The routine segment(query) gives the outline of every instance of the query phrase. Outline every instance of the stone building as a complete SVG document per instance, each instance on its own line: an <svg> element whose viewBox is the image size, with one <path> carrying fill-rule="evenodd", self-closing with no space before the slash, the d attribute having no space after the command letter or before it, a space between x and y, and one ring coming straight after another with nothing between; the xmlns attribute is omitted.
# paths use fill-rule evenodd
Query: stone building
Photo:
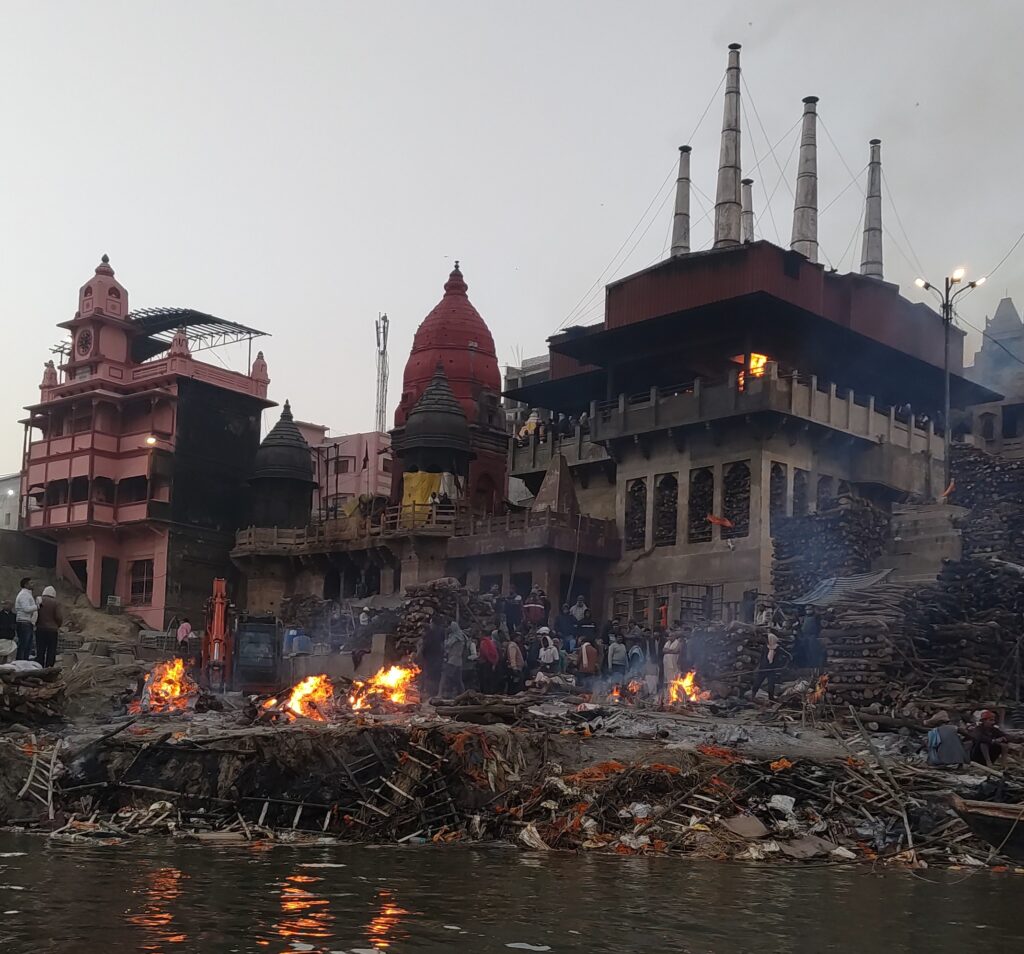
<svg viewBox="0 0 1024 954"><path fill-rule="evenodd" d="M60 364L47 360L37 402L27 407L21 492L24 531L57 544L57 572L80 585L93 605L120 604L156 629L183 615L200 620L213 576L224 574L237 529L246 524L246 487L259 443L261 413L270 403L266 398L269 376L261 351L246 374L198 360L196 352L226 343L252 340L262 332L187 309L129 310L128 293L105 257L80 290L75 317L59 324L71 339L60 348Z"/></svg>

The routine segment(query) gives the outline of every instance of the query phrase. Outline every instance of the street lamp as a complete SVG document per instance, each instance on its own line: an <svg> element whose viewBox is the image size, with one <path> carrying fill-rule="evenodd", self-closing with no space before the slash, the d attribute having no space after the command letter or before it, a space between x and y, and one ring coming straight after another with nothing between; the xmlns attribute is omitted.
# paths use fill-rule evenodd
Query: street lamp
<svg viewBox="0 0 1024 954"><path fill-rule="evenodd" d="M944 399L943 422L945 486L948 490L951 480L951 439L950 416L950 335L953 318L953 304L960 295L985 283L985 276L967 283L957 290L953 287L962 283L967 271L962 267L957 267L952 274L944 279L944 287L942 291L921 277L915 278L915 285L924 290L933 292L941 304L944 329Z"/></svg>

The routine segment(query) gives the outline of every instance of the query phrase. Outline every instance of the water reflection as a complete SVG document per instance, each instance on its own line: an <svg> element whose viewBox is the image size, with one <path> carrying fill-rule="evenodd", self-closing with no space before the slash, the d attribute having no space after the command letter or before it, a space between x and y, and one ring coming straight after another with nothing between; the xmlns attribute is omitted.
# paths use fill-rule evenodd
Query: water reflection
<svg viewBox="0 0 1024 954"><path fill-rule="evenodd" d="M410 912L396 903L391 889L383 888L378 890L377 900L379 905L379 911L370 921L367 930L368 939L379 949L384 950L391 946L394 941L408 936L407 932L398 928L403 919L409 916Z"/></svg>
<svg viewBox="0 0 1024 954"><path fill-rule="evenodd" d="M279 937L290 942L295 941L328 940L334 936L332 925L334 920L329 910L330 904L328 899L319 895L312 890L312 886L324 879L302 873L288 875L280 886L280 902L283 918L273 925Z"/></svg>
<svg viewBox="0 0 1024 954"><path fill-rule="evenodd" d="M149 954L160 954L165 951L165 945L184 943L188 938L187 934L173 927L175 917L172 908L182 892L181 883L186 877L182 871L175 867L165 867L145 872L144 877L149 881L146 890L146 903L141 912L127 915L129 922L143 929L147 936L138 949Z"/></svg>

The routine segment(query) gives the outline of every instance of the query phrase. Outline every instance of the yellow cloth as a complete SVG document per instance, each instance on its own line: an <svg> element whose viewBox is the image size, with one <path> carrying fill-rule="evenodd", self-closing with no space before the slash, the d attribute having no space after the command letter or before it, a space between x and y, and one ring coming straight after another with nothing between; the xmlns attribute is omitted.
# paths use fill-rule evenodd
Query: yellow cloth
<svg viewBox="0 0 1024 954"><path fill-rule="evenodd" d="M436 493L439 497L443 474L437 473L417 472L403 474L403 493L400 523L402 527L423 526L430 522L435 515L430 504L431 495Z"/></svg>

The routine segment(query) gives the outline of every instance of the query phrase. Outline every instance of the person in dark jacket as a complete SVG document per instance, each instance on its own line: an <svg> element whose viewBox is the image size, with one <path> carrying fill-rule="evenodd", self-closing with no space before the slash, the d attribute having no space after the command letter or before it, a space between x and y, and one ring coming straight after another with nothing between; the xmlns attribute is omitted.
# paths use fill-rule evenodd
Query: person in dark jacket
<svg viewBox="0 0 1024 954"><path fill-rule="evenodd" d="M435 615L428 626L422 640L420 654L420 663L422 671L422 690L424 698L428 699L438 694L444 662L446 631L443 616Z"/></svg>
<svg viewBox="0 0 1024 954"><path fill-rule="evenodd" d="M16 617L10 600L5 600L0 603L0 640L16 640Z"/></svg>
<svg viewBox="0 0 1024 954"><path fill-rule="evenodd" d="M762 685L766 682L769 700L774 701L778 678L790 658L788 653L781 647L777 634L769 633L766 644L762 652L758 668L751 693L751 700L755 699Z"/></svg>
<svg viewBox="0 0 1024 954"><path fill-rule="evenodd" d="M562 604L561 612L554 619L554 632L562 641L568 652L574 651L577 637L577 620L570 612L569 604Z"/></svg>
<svg viewBox="0 0 1024 954"><path fill-rule="evenodd" d="M43 590L39 605L35 634L36 650L36 660L43 668L55 666L59 629L63 622L63 614L53 586L46 586Z"/></svg>

